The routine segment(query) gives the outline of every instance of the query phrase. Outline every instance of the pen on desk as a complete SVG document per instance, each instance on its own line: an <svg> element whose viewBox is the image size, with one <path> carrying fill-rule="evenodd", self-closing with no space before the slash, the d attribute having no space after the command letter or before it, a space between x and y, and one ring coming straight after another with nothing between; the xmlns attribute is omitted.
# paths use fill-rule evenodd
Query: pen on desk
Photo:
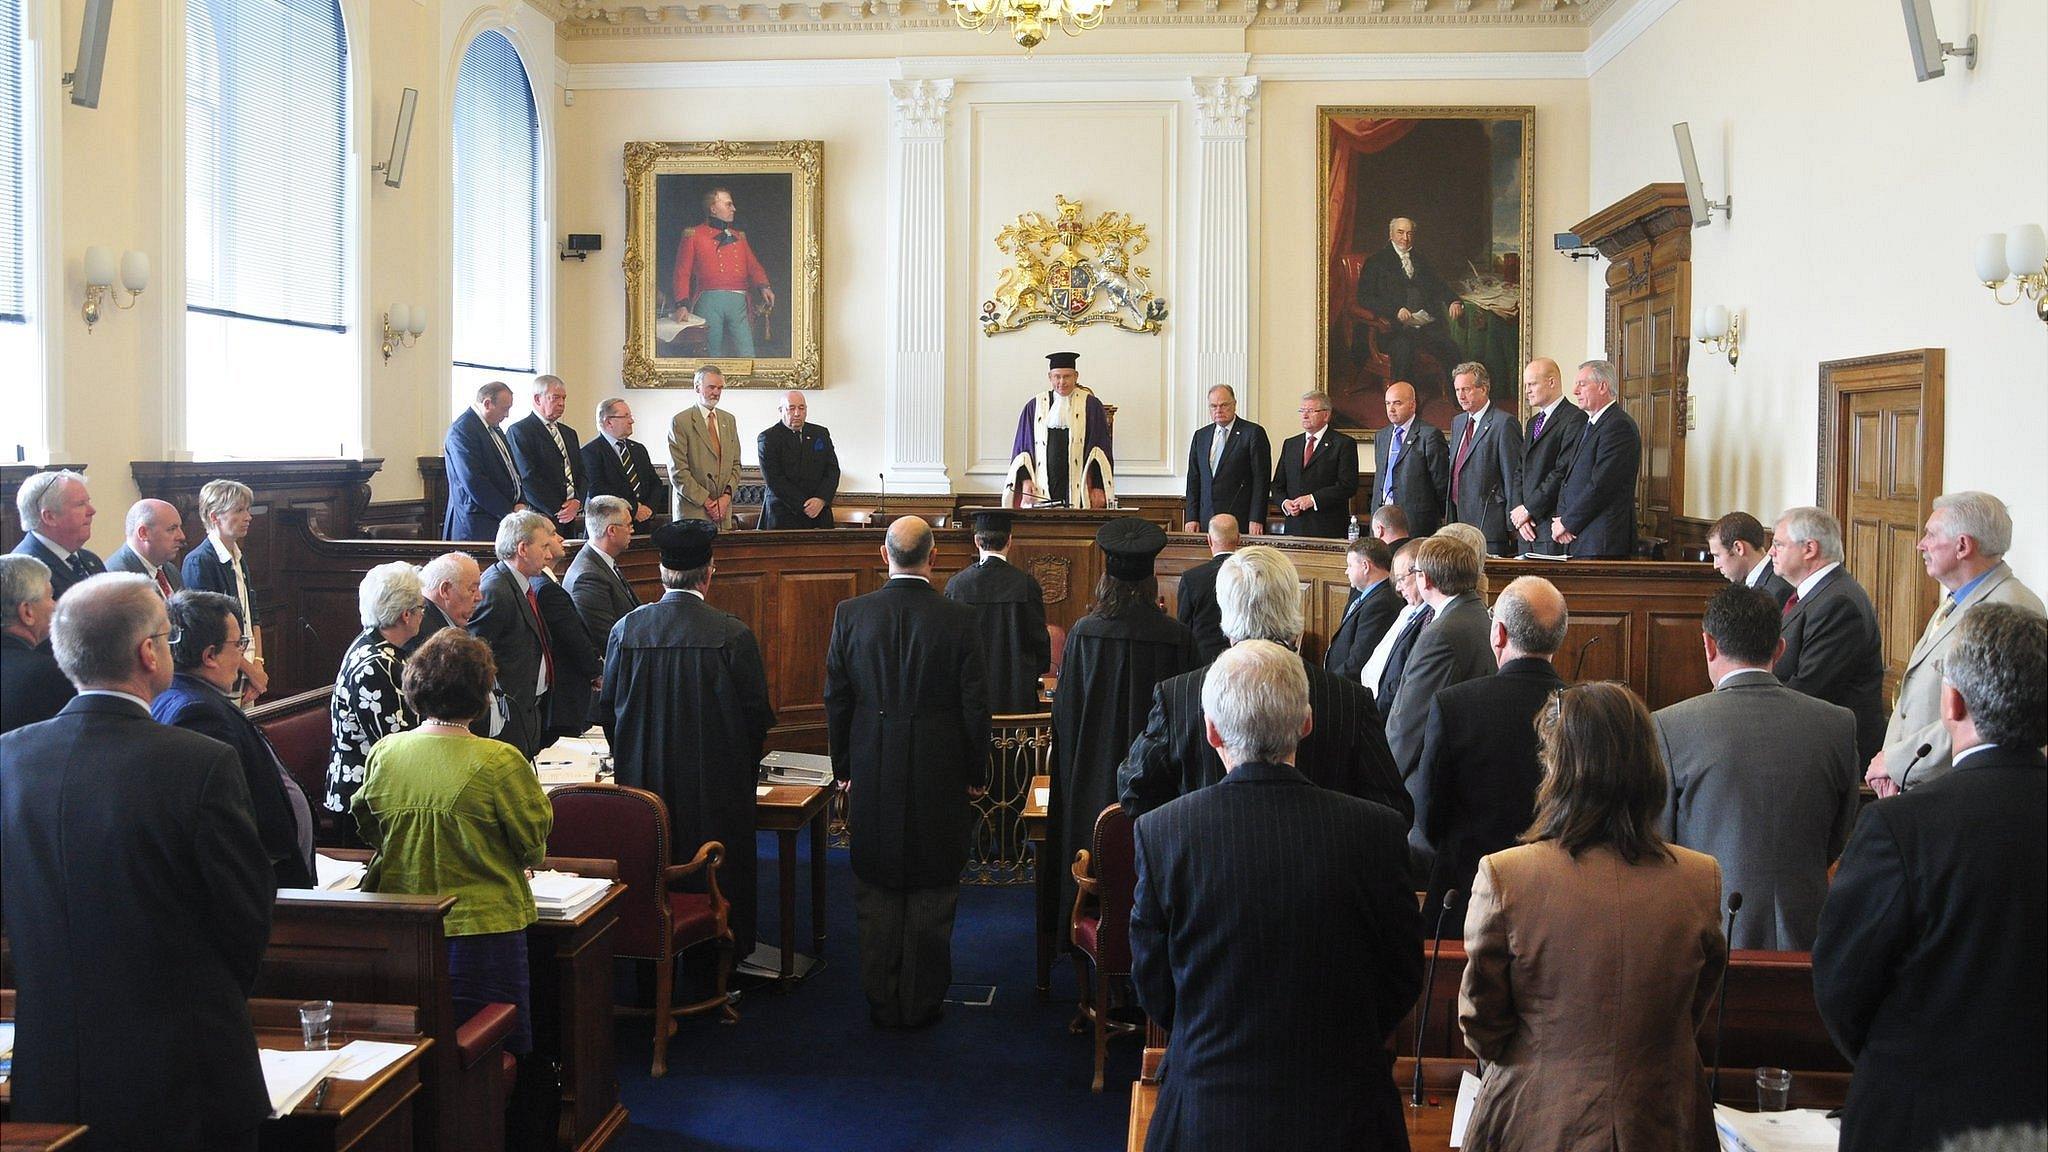
<svg viewBox="0 0 2048 1152"><path fill-rule="evenodd" d="M317 1111L323 1107L328 1092L333 1080L333 1076L326 1076L321 1079L314 1092L311 1105L312 1109Z"/></svg>

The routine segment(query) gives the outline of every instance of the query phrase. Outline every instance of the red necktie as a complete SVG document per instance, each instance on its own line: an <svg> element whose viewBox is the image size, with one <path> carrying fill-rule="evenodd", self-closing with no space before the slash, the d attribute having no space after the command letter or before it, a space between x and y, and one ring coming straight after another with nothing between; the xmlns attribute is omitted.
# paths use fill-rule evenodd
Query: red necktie
<svg viewBox="0 0 2048 1152"><path fill-rule="evenodd" d="M1305 437L1303 463L1304 468L1308 466L1313 456L1316 437L1312 435Z"/></svg>
<svg viewBox="0 0 2048 1152"><path fill-rule="evenodd" d="M1783 615L1789 616L1799 603L1800 599L1799 593L1795 590L1786 602L1783 608Z"/></svg>
<svg viewBox="0 0 2048 1152"><path fill-rule="evenodd" d="M548 630L540 612L537 595L530 584L526 590L526 597L533 612L541 644L544 668L549 688L553 687L555 680L551 647Z"/></svg>
<svg viewBox="0 0 2048 1152"><path fill-rule="evenodd" d="M156 572L156 582L162 596L167 601L173 596L174 592L166 575L160 566Z"/></svg>
<svg viewBox="0 0 2048 1152"><path fill-rule="evenodd" d="M1450 495L1455 502L1459 483L1459 477L1468 458L1476 422L1469 419L1461 437L1453 469Z"/></svg>

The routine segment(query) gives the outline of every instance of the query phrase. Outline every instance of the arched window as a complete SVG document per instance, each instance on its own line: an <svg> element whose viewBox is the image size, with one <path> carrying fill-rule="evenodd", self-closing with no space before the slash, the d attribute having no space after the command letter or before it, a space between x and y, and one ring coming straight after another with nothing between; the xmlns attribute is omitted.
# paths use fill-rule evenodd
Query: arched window
<svg viewBox="0 0 2048 1152"><path fill-rule="evenodd" d="M35 243L35 151L31 134L33 48L28 40L27 0L0 0L0 462L14 462L21 457L41 454L43 379L36 312L39 244Z"/></svg>
<svg viewBox="0 0 2048 1152"><path fill-rule="evenodd" d="M185 446L198 458L345 455L359 449L361 420L358 350L350 333L352 226L347 37L337 0L187 0L185 153L186 301Z"/></svg>
<svg viewBox="0 0 2048 1152"><path fill-rule="evenodd" d="M541 220L540 139L537 109L518 50L502 32L487 29L473 38L460 63L453 105L453 251L452 383L454 408L468 405L480 383L503 379L523 398L538 368Z"/></svg>

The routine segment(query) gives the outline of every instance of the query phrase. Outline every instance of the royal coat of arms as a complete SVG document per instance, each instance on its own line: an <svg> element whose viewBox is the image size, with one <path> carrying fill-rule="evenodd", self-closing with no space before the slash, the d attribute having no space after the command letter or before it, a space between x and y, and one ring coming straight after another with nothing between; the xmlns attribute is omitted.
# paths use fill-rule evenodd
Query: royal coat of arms
<svg viewBox="0 0 2048 1152"><path fill-rule="evenodd" d="M1151 269L1131 262L1150 245L1146 226L1133 223L1128 213L1103 212L1092 223L1084 220L1081 203L1055 195L1057 219L1049 221L1039 212L1028 212L1000 230L994 243L1014 263L1002 272L993 298L982 303L979 317L985 336L1020 329L1041 319L1055 323L1071 334L1086 324L1107 323L1127 332L1158 333L1169 309L1146 285Z"/></svg>

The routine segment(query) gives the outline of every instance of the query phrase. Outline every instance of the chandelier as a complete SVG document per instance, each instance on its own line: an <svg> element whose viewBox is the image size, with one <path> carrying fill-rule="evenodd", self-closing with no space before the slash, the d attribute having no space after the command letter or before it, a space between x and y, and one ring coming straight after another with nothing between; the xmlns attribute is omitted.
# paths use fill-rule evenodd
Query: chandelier
<svg viewBox="0 0 2048 1152"><path fill-rule="evenodd" d="M1071 36L1098 26L1114 0L947 0L961 27L986 33L995 29L1000 22L1007 22L1017 43L1029 52L1045 39L1048 25L1056 25Z"/></svg>

